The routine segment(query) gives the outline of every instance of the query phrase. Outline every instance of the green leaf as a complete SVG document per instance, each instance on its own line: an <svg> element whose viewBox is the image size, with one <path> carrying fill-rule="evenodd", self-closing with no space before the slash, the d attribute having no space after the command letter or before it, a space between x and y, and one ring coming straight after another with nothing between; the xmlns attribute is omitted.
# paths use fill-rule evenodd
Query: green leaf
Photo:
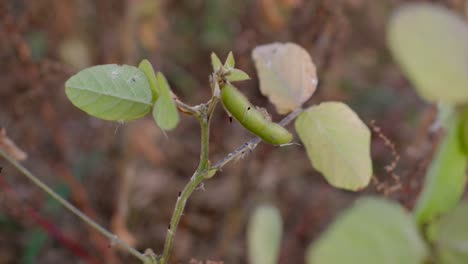
<svg viewBox="0 0 468 264"><path fill-rule="evenodd" d="M431 234L437 254L438 259L437 263L444 264L463 264L468 263L468 203L464 202L449 212L440 219L430 225Z"/></svg>
<svg viewBox="0 0 468 264"><path fill-rule="evenodd" d="M158 81L159 93L159 97L154 105L152 114L154 119L159 127L164 130L171 130L175 128L179 122L179 114L177 108L173 99L171 91L168 83L166 79L162 73L158 72L156 77Z"/></svg>
<svg viewBox="0 0 468 264"><path fill-rule="evenodd" d="M228 81L232 82L248 80L250 79L249 75L243 71L238 69L231 69L230 68L229 73L226 78Z"/></svg>
<svg viewBox="0 0 468 264"><path fill-rule="evenodd" d="M307 251L306 264L361 264L365 263L392 264L422 264L428 252L426 246L419 234L416 226L410 217L403 208L397 204L380 198L371 198L362 198L356 202L354 206L338 217L338 218L315 243L310 246Z"/></svg>
<svg viewBox="0 0 468 264"><path fill-rule="evenodd" d="M252 55L257 70L260 83L260 89L263 95L267 96L270 101L274 104L278 113L285 114L298 108L311 97L314 92L318 83L316 68L309 54L305 49L294 43L273 43L266 45L258 46L253 50Z"/></svg>
<svg viewBox="0 0 468 264"><path fill-rule="evenodd" d="M219 71L219 70L222 66L222 64L220 60L217 55L213 52L211 54L211 63L213 68L213 72L215 72Z"/></svg>
<svg viewBox="0 0 468 264"><path fill-rule="evenodd" d="M372 163L370 155L370 144L371 134L368 128L359 118L354 111L344 104L339 102L327 102L319 105L310 107L299 116L295 123L296 130L307 151L308 156L311 161L314 168L321 172L329 183L335 187L350 190L358 190L368 185L372 175Z"/></svg>
<svg viewBox="0 0 468 264"><path fill-rule="evenodd" d="M419 3L404 5L393 16L388 27L388 44L395 58L415 86L420 96L429 101L460 104L468 101L468 65L467 61L468 55L468 27L464 20L447 9L440 6Z"/></svg>
<svg viewBox="0 0 468 264"><path fill-rule="evenodd" d="M224 66L226 68L234 68L235 66L235 61L232 51L230 51L226 59Z"/></svg>
<svg viewBox="0 0 468 264"><path fill-rule="evenodd" d="M464 149L466 155L468 155L468 107L465 107L465 109L462 109L461 112L462 131L461 134L461 141L463 145L463 149Z"/></svg>
<svg viewBox="0 0 468 264"><path fill-rule="evenodd" d="M435 217L446 212L455 206L461 197L465 188L466 178L467 158L462 145L460 133L461 133L461 122L459 114L454 112L451 119L447 119L446 134L444 138L440 144L427 172L424 187L421 195L417 202L415 210L415 214L418 224L422 225L430 221Z"/></svg>
<svg viewBox="0 0 468 264"><path fill-rule="evenodd" d="M145 115L151 110L152 104L152 94L149 82L144 73L136 67L125 65L108 64L90 67L79 72L68 79L65 85L66 87L65 92L70 101L77 107L92 116L107 120L131 120L139 118Z"/></svg>
<svg viewBox="0 0 468 264"><path fill-rule="evenodd" d="M152 100L154 103L157 99L159 94L157 81L154 70L152 64L147 60L145 59L141 61L139 65L139 69L142 70L148 79L150 86L153 95Z"/></svg>
<svg viewBox="0 0 468 264"><path fill-rule="evenodd" d="M279 254L280 242L282 234L282 221L280 213L277 208L270 205L263 205L256 208L249 222L248 229L248 253L249 263L254 264L276 264Z"/></svg>

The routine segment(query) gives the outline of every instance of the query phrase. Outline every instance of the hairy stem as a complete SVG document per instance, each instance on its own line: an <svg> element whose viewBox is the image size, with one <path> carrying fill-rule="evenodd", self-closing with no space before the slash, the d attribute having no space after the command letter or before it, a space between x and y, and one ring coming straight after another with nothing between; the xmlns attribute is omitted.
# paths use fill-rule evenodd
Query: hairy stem
<svg viewBox="0 0 468 264"><path fill-rule="evenodd" d="M200 161L196 171L181 193L179 194L167 232L163 253L159 263L164 264L168 263L169 256L180 219L183 214L187 200L199 184L203 182L210 168L209 157L209 130L211 118L218 100L215 96L206 104L201 106L196 116L200 123L201 129L201 142Z"/></svg>
<svg viewBox="0 0 468 264"><path fill-rule="evenodd" d="M197 116L201 125L201 145L200 162L199 167L181 193L179 194L167 233L164 249L159 264L167 264L175 235L178 225L188 199L193 192L205 179L208 174L211 175L222 168L226 164L246 152L252 150L260 143L261 139L257 137L247 142L229 154L215 165L210 167L208 156L209 136L209 129L211 117L217 102L217 98L214 96ZM304 109L296 109L278 123L283 126L287 125L299 115Z"/></svg>
<svg viewBox="0 0 468 264"><path fill-rule="evenodd" d="M111 243L119 245L124 249L134 256L139 259L146 264L152 264L147 256L141 253L121 240L115 235L106 229L84 214L78 209L66 200L59 195L45 184L28 170L13 158L7 154L4 150L0 148L0 155L4 158L10 163L38 187L48 194L62 205L72 213L82 220L87 224L109 239Z"/></svg>

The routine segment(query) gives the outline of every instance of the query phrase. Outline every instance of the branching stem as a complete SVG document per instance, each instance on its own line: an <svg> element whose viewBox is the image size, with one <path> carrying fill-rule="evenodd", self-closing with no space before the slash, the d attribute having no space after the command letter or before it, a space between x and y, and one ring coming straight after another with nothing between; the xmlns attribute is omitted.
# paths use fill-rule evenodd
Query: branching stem
<svg viewBox="0 0 468 264"><path fill-rule="evenodd" d="M196 116L200 123L201 129L201 142L200 161L196 171L177 199L174 211L168 229L162 256L159 263L162 264L167 264L175 235L181 217L185 208L186 202L197 186L201 184L204 180L206 175L209 171L210 167L209 156L209 132L210 122L218 100L215 96L208 103L200 106Z"/></svg>
<svg viewBox="0 0 468 264"><path fill-rule="evenodd" d="M174 98L179 109L183 112L193 115L199 120L201 128L201 142L200 161L197 169L183 190L179 195L168 228L163 252L159 261L151 250L147 250L144 254L130 246L113 234L84 214L70 203L61 197L46 185L19 163L0 148L0 154L30 180L36 185L55 199L71 212L109 239L113 243L117 244L140 260L145 264L167 264L177 228L186 205L188 199L195 189L207 178L213 175L229 162L241 156L247 151L252 151L260 142L262 138L256 137L239 147L213 166L210 165L209 156L209 150L210 122L219 99L214 95L208 103L197 106L190 106L182 102L178 99ZM292 112L278 123L283 126L288 124L298 116L304 110L300 108Z"/></svg>

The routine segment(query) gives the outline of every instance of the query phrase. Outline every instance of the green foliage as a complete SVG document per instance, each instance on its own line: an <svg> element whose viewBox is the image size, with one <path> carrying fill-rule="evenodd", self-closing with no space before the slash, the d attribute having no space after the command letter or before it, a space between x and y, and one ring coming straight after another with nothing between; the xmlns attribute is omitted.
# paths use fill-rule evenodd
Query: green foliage
<svg viewBox="0 0 468 264"><path fill-rule="evenodd" d="M153 118L159 127L164 130L174 129L179 121L178 107L185 113L197 116L202 126L202 141L200 165L195 175L187 185L178 200L170 223L177 223L169 228L164 250L159 262L163 263L167 262L177 224L189 195L204 180L210 178L228 162L240 156L249 145L245 144L212 167L208 158L209 130L209 123L219 97L226 110L248 130L270 144L279 145L289 143L293 137L291 133L279 124L272 122L270 116L263 109L255 107L231 82L246 80L250 77L243 71L235 68L234 56L231 51L223 64L215 53L210 54L213 72L210 78L213 95L207 103L196 106L190 106L175 100L166 78L159 71L156 75L150 62L144 59L137 68L130 66L104 65L88 68L71 77L66 84L66 93L72 103L89 114L107 120L132 120L143 116L152 109ZM343 103L330 102L309 108L300 115L296 123L296 128L300 137L315 168L322 172L330 184L339 188L357 190L367 185L372 174L372 166L370 156L370 131L353 111ZM252 53L258 70L263 94L267 95L280 113L284 114L299 108L308 100L315 90L318 81L314 65L307 51L295 44L289 43L283 44L276 43L260 47ZM275 264L278 258L282 226L280 214L275 207L264 205L256 209L248 228L248 245L250 262L254 264ZM125 244L121 243L127 250L145 263L152 262ZM300 111L293 113L285 119L287 123L294 119ZM58 200L79 216L66 201ZM98 231L109 237L113 236L99 227ZM45 188L55 199L57 194ZM91 223L89 219L83 218L86 222Z"/></svg>
<svg viewBox="0 0 468 264"><path fill-rule="evenodd" d="M249 222L248 227L247 241L248 243L248 253L249 263L254 264L276 264L279 255L280 241L282 234L282 221L280 213L277 208L270 205L263 205L256 208Z"/></svg>
<svg viewBox="0 0 468 264"><path fill-rule="evenodd" d="M435 217L446 212L454 207L461 197L465 188L466 178L467 158L462 146L460 132L461 123L460 116L457 112L453 112L451 117L446 120L446 134L439 146L427 173L426 180L421 196L418 201L415 210L415 214L418 224L422 225L430 221Z"/></svg>
<svg viewBox="0 0 468 264"><path fill-rule="evenodd" d="M434 243L437 254L438 264L461 264L468 263L468 203L464 202L459 205L438 220L431 224L430 228L431 232L430 236Z"/></svg>
<svg viewBox="0 0 468 264"><path fill-rule="evenodd" d="M220 70L223 64L221 62L218 56L213 52L211 54L211 61L212 67L214 72L216 72Z"/></svg>
<svg viewBox="0 0 468 264"><path fill-rule="evenodd" d="M406 5L399 9L393 16L388 27L388 44L394 56L415 86L420 96L429 101L458 104L468 102L468 65L467 61L468 53L468 27L461 17L455 15L445 8L433 5L419 3Z"/></svg>
<svg viewBox="0 0 468 264"><path fill-rule="evenodd" d="M250 78L248 75L248 74L241 70L237 69L231 69L230 71L229 69L229 73L226 77L226 80L231 82L242 81L250 79Z"/></svg>
<svg viewBox="0 0 468 264"><path fill-rule="evenodd" d="M285 114L298 108L311 97L315 90L318 83L315 66L308 52L297 44L291 43L273 43L266 45L258 46L253 50L252 54L258 74L262 94L268 97L270 101L274 104L278 113Z"/></svg>
<svg viewBox="0 0 468 264"><path fill-rule="evenodd" d="M468 109L464 109L461 114L461 119L462 125L461 130L462 128L461 135L461 141L466 154L468 155Z"/></svg>
<svg viewBox="0 0 468 264"><path fill-rule="evenodd" d="M230 52L227 57L223 66L218 56L214 53L211 54L211 61L214 73L217 78L221 79L225 79L225 81L233 82L246 80L250 79L247 73L239 69L234 68L235 66L235 60L232 52Z"/></svg>
<svg viewBox="0 0 468 264"><path fill-rule="evenodd" d="M158 99L159 93L158 84L153 67L151 63L147 60L145 59L141 61L139 65L139 69L144 72L145 75L148 79L149 84L152 91L152 96L153 94L152 101L154 102Z"/></svg>
<svg viewBox="0 0 468 264"><path fill-rule="evenodd" d="M164 130L171 130L175 128L179 122L179 114L176 106L174 101L172 97L172 93L170 89L169 85L166 79L162 73L158 72L156 76L157 81L158 85L159 97L154 105L152 114L154 119L159 127Z"/></svg>
<svg viewBox="0 0 468 264"><path fill-rule="evenodd" d="M295 123L296 130L307 151L308 156L314 167L323 174L328 182L335 187L350 190L358 190L368 185L372 175L372 163L370 155L370 144L371 134L368 128L348 106L342 103L336 102L327 102L316 106L312 106L301 114L297 119Z"/></svg>
<svg viewBox="0 0 468 264"><path fill-rule="evenodd" d="M425 245L419 234L416 226L407 212L397 204L378 198L363 198L357 201L355 205L340 216L325 232L320 239L310 246L307 253L306 262L309 264L359 264L368 263L391 264L415 264L422 263L428 253Z"/></svg>
<svg viewBox="0 0 468 264"><path fill-rule="evenodd" d="M234 56L232 52L233 51L230 51L227 57L225 62L224 67L229 69L230 68L234 68L235 66L235 61Z"/></svg>
<svg viewBox="0 0 468 264"><path fill-rule="evenodd" d="M121 66L114 64L96 66L84 69L67 80L66 85L66 94L70 101L77 107L92 116L107 120L131 120L139 118L145 115L151 110L152 105L152 94L150 85L144 73L136 67L125 65Z"/></svg>
<svg viewBox="0 0 468 264"><path fill-rule="evenodd" d="M292 135L284 128L277 124L272 122L260 111L256 109L238 89L228 83L221 88L221 99L226 110L233 116L248 130L261 138L266 142L271 144L278 145L289 143L292 139Z"/></svg>

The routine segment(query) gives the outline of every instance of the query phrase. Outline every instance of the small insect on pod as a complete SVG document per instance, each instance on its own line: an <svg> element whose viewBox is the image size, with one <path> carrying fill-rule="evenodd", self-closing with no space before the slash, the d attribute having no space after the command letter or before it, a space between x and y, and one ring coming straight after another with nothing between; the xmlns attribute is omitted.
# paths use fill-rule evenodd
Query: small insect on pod
<svg viewBox="0 0 468 264"><path fill-rule="evenodd" d="M292 134L280 125L269 120L262 112L255 108L241 92L235 87L228 83L227 83L221 87L221 99L226 110L243 126L252 133L258 136L268 143L278 145L289 143L292 139Z"/></svg>

